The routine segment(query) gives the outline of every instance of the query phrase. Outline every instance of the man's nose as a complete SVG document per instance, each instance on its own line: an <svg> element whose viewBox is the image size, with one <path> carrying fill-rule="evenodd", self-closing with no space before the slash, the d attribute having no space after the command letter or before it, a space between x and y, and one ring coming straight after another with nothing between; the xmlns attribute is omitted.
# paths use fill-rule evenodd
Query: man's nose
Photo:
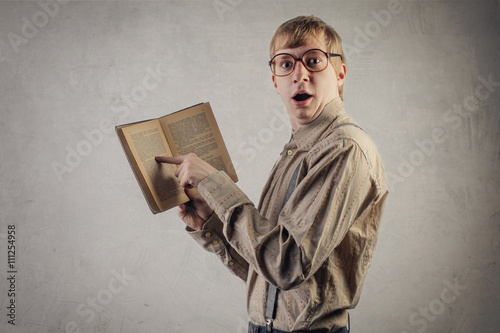
<svg viewBox="0 0 500 333"><path fill-rule="evenodd" d="M305 66L302 61L297 61L295 67L293 75L294 75L294 81L297 82L308 81L308 78L309 72Z"/></svg>

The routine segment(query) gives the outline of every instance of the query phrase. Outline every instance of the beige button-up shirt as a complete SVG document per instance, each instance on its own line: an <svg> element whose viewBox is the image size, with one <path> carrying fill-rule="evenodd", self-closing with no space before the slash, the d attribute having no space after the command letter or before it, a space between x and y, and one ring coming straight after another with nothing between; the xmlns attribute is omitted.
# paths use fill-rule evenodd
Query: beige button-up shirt
<svg viewBox="0 0 500 333"><path fill-rule="evenodd" d="M212 174L200 183L198 190L216 213L206 222L202 231L191 232L192 236L207 250L217 254L228 268L247 283L248 295L247 307L250 319L254 324L265 326L265 308L268 284L275 284L279 289L274 327L286 331L326 328L337 329L347 325L347 309L352 308L358 303L364 280L375 248L384 202L388 192L382 162L375 145L364 131L348 123L354 123L353 119L345 113L342 100L336 97L314 121L295 130L290 141L286 144L267 181L257 208L229 177L223 171ZM293 173L300 163L297 185L286 205L281 208Z"/></svg>

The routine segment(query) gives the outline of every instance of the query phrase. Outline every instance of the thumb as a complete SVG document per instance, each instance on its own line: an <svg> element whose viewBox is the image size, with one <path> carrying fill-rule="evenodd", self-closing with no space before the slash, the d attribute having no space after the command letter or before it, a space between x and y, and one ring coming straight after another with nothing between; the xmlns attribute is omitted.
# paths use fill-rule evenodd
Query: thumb
<svg viewBox="0 0 500 333"><path fill-rule="evenodd" d="M185 188L185 192L190 199L191 200L195 202L202 202L206 201L204 199L196 188Z"/></svg>

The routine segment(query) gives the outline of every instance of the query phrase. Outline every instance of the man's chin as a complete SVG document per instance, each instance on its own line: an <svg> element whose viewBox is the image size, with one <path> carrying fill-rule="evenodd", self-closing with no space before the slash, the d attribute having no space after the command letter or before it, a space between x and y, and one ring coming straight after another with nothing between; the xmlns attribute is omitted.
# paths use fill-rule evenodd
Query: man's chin
<svg viewBox="0 0 500 333"><path fill-rule="evenodd" d="M295 123L299 125L304 125L309 123L316 119L320 112L317 112L317 110L313 110L312 108L302 107L298 108L296 108L292 111L291 118L293 118Z"/></svg>

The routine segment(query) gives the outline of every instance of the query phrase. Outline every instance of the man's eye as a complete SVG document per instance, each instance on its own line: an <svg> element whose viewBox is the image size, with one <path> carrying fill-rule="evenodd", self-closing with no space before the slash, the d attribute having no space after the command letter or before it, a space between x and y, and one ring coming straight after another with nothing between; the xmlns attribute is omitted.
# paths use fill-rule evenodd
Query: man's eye
<svg viewBox="0 0 500 333"><path fill-rule="evenodd" d="M293 62L289 61L283 61L280 63L280 67L286 69L293 67Z"/></svg>
<svg viewBox="0 0 500 333"><path fill-rule="evenodd" d="M310 58L308 59L307 60L307 64L308 66L313 68L318 67L321 62L321 59L319 58Z"/></svg>

